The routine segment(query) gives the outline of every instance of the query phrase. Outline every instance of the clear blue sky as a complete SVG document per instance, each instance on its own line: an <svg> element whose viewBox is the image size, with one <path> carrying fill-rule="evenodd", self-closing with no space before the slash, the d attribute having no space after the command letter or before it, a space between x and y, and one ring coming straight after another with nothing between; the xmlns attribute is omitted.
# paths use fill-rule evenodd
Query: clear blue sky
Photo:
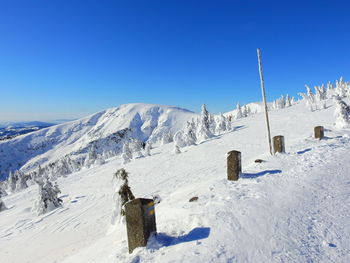
<svg viewBox="0 0 350 263"><path fill-rule="evenodd" d="M246 103L261 100L261 96L256 54L256 47L261 48L268 99L272 100L282 94L290 94L296 97L297 92L304 90L304 84L315 85L344 76L347 80L350 72L350 1L325 0L303 1L280 1L216 0L211 1L197 0L149 0L99 1L57 0L29 1L5 0L0 2L0 121L17 120L47 120L61 118L74 118L126 103L141 102L175 105L199 112L201 103L206 103L211 112L227 111L233 109L236 102Z"/></svg>

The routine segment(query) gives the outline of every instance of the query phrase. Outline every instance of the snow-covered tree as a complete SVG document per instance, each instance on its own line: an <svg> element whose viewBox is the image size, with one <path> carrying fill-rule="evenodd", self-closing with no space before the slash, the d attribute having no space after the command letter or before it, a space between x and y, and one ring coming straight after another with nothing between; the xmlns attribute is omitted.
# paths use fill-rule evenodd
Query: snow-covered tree
<svg viewBox="0 0 350 263"><path fill-rule="evenodd" d="M239 103L237 103L236 108L236 119L239 119L243 117L243 115L241 107Z"/></svg>
<svg viewBox="0 0 350 263"><path fill-rule="evenodd" d="M134 196L128 183L128 175L129 175L124 168L121 168L114 174L114 178L117 179L117 183L115 193L115 200L113 215L112 219L112 223L115 223L121 220L121 216L125 216L124 206L127 202L135 199L135 196Z"/></svg>
<svg viewBox="0 0 350 263"><path fill-rule="evenodd" d="M336 119L335 126L339 128L344 128L349 127L350 121L350 108L339 96L335 96L334 98L335 104L335 115Z"/></svg>
<svg viewBox="0 0 350 263"><path fill-rule="evenodd" d="M18 191L24 189L28 187L27 182L26 176L23 172L19 171L16 171L16 175L18 179L16 183L16 191Z"/></svg>
<svg viewBox="0 0 350 263"><path fill-rule="evenodd" d="M125 141L123 147L123 151L121 156L123 160L123 164L125 164L131 161L132 157L133 157L132 154L131 150L129 146L129 142L127 141Z"/></svg>
<svg viewBox="0 0 350 263"><path fill-rule="evenodd" d="M8 188L8 189L11 193L14 192L15 192L16 188L17 181L18 179L16 175L16 174L11 171L10 171L8 179L8 184L7 182Z"/></svg>
<svg viewBox="0 0 350 263"><path fill-rule="evenodd" d="M336 86L335 91L336 89L336 95L337 95L341 98L345 98L346 96L347 91L346 88L347 85L345 83L343 79L343 77L341 77L339 81L336 81Z"/></svg>
<svg viewBox="0 0 350 263"><path fill-rule="evenodd" d="M0 198L8 195L4 188L3 189L3 185L0 185Z"/></svg>
<svg viewBox="0 0 350 263"><path fill-rule="evenodd" d="M142 151L143 147L143 142L139 140L135 139L133 139L129 145L129 147L131 151L134 158L143 157Z"/></svg>
<svg viewBox="0 0 350 263"><path fill-rule="evenodd" d="M224 132L228 130L227 124L228 126L228 121L226 117L221 113L220 113L218 117L216 119L216 133L218 133L219 134Z"/></svg>
<svg viewBox="0 0 350 263"><path fill-rule="evenodd" d="M144 148L145 152L146 157L147 156L151 156L151 152L152 146L151 142L146 142L145 149Z"/></svg>
<svg viewBox="0 0 350 263"><path fill-rule="evenodd" d="M307 92L305 93L299 93L299 94L306 102L306 103L311 111L312 111L316 110L315 101L315 96L312 92L308 85L305 85L305 86L307 90Z"/></svg>
<svg viewBox="0 0 350 263"><path fill-rule="evenodd" d="M51 181L47 178L45 178L45 179L41 181L39 180L37 181L39 189L39 193L37 202L35 204L35 208L36 210L38 215L40 215L46 213L55 209L62 206L62 200L57 196L61 192L56 182L54 186Z"/></svg>
<svg viewBox="0 0 350 263"><path fill-rule="evenodd" d="M161 144L163 145L173 142L173 135L169 129L168 131L164 132L161 140Z"/></svg>
<svg viewBox="0 0 350 263"><path fill-rule="evenodd" d="M199 125L196 136L197 136L198 139L202 141L212 137L212 132L210 131L211 123L211 118L209 113L206 108L206 106L207 105L203 104L201 109L201 113L199 121Z"/></svg>

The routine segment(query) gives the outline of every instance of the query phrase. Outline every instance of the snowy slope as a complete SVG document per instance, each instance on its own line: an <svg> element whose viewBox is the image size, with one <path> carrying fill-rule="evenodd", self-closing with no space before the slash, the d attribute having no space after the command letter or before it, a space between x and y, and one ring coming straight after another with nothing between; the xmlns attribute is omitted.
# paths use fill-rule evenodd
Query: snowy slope
<svg viewBox="0 0 350 263"><path fill-rule="evenodd" d="M44 165L55 161L67 155L80 156L86 156L93 143L97 147L100 154L110 151L118 152L121 147L119 134L123 131L129 131L128 136L135 138L142 141L150 141L154 143L160 140L167 133L174 134L177 130L182 129L187 120L197 116L195 113L176 107L146 104L128 104L106 110L82 119L54 126L26 135L20 136L10 141L0 142L0 176L4 177L8 175L9 171L13 171L22 167L22 170L27 171L39 165Z"/></svg>
<svg viewBox="0 0 350 263"><path fill-rule="evenodd" d="M334 129L334 108L329 101L328 109L312 112L302 103L270 113L272 135L285 135L287 153L269 157L263 114L258 114L236 121L237 130L199 144L182 149L182 154L173 154L174 144L169 144L153 149L152 156L138 159L122 166L119 158L112 159L104 165L84 170L57 180L62 190L63 207L40 217L31 211L38 189L33 186L21 192L2 198L10 209L0 213L0 257L2 262L75 262L114 262L261 262L350 262L350 180L348 173L350 166L350 131ZM128 255L125 224L111 225L114 189L112 175L121 166L130 172L130 185L136 197L151 197L156 194L163 200L156 207L158 236L150 241L147 248L136 249L132 254ZM242 151L243 175L238 182L226 181L226 153L231 150ZM323 125L326 129L326 139L319 141L312 139L313 126ZM198 202L187 202L193 196L199 196ZM263 158L265 162L258 164L254 163L255 158Z"/></svg>

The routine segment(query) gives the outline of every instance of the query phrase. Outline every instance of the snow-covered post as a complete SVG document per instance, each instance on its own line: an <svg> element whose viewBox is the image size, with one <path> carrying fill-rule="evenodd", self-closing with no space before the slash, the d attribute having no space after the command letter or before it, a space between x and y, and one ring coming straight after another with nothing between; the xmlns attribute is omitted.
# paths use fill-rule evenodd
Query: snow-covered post
<svg viewBox="0 0 350 263"><path fill-rule="evenodd" d="M237 151L231 151L227 153L227 176L228 180L235 181L237 181L242 171L241 164L241 152Z"/></svg>
<svg viewBox="0 0 350 263"><path fill-rule="evenodd" d="M285 153L285 149L284 136L278 135L280 136L277 136L273 137L273 142L274 152L276 155L277 151L279 153Z"/></svg>
<svg viewBox="0 0 350 263"><path fill-rule="evenodd" d="M155 216L154 201L151 199L138 198L128 202L125 205L126 222L127 230L128 241L129 253L132 253L135 248L140 247L146 247L148 240L152 233L156 233L156 223Z"/></svg>
<svg viewBox="0 0 350 263"><path fill-rule="evenodd" d="M268 138L270 154L272 155L273 153L272 154L271 138L269 121L267 104L266 102L266 98L264 84L264 80L263 76L261 60L260 50L258 47L257 51L258 57L259 70L261 83L262 94L264 106L265 112L266 122L267 126Z"/></svg>
<svg viewBox="0 0 350 263"><path fill-rule="evenodd" d="M324 135L324 127L322 126L318 126L314 128L314 135L316 139L321 139L319 140L323 139Z"/></svg>

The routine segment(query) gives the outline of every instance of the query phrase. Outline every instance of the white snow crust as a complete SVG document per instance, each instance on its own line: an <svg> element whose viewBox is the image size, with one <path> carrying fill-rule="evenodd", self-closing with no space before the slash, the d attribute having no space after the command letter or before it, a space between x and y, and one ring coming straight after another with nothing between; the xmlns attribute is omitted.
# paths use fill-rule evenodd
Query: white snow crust
<svg viewBox="0 0 350 263"><path fill-rule="evenodd" d="M32 210L38 191L38 186L32 186L22 191L2 198L8 209L0 213L0 261L8 263L46 263L55 262L78 263L97 262L101 263L146 262L305 262L350 262L350 130L334 128L334 107L330 99L328 108L311 112L303 102L281 110L270 111L271 128L273 135L285 135L286 153L269 156L268 150L264 114L260 113L234 121L235 131L216 136L198 145L182 148L180 154L174 154L174 143L155 147L151 151L151 156L136 159L124 165L119 157L109 159L105 164L82 170L57 180L62 192L63 206L39 217ZM48 140L58 134L60 139L44 149L39 157L27 160L29 164L41 158L51 159L75 149L95 138L108 135L116 130L128 127L137 117L142 121L135 121L140 127L139 132L145 139L156 138L165 126L180 130L185 120L194 117L193 113L170 107L134 104L108 110L81 120L48 128L29 135L21 136L5 146L0 144L1 148L16 156L16 152L10 151L11 147L37 145L42 137ZM128 254L126 228L123 223L111 225L115 184L112 178L117 169L124 167L129 173L129 184L135 196L149 198L158 195L162 201L155 206L158 234L152 237L146 248L137 248L132 254ZM226 153L232 150L241 150L243 175L235 182L226 180ZM326 138L322 140L313 139L313 127L324 126ZM147 111L152 112L150 120L143 117ZM188 202L194 196L199 197L196 202ZM257 158L264 159L263 163L254 163Z"/></svg>

